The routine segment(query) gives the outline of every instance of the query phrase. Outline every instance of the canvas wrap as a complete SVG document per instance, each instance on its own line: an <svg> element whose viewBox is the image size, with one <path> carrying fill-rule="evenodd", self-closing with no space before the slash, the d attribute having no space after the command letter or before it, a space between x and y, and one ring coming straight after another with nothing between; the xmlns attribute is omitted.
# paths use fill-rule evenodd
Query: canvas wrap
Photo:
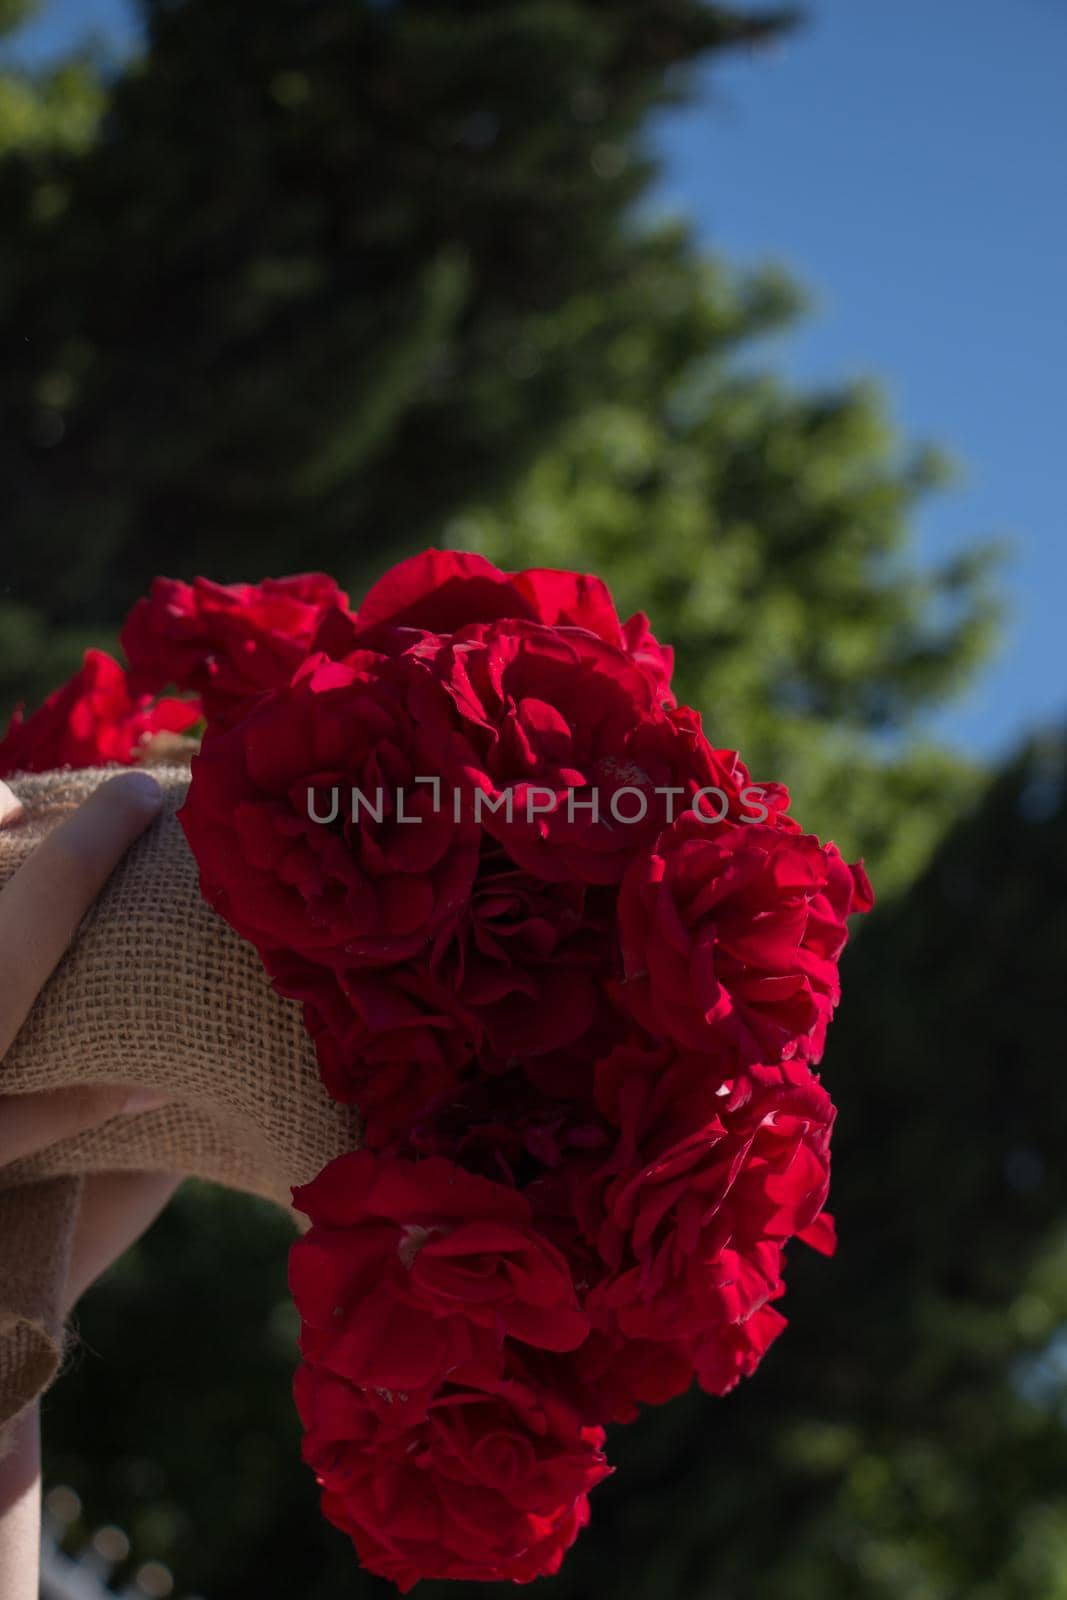
<svg viewBox="0 0 1067 1600"><path fill-rule="evenodd" d="M201 899L196 865L176 816L189 783L188 767L154 767L166 798L162 814L128 852L74 936L70 947L0 1066L0 1093L15 1094L79 1085L117 1084L167 1090L174 1102L152 1112L118 1117L0 1170L0 1430L53 1381L64 1356L63 1294L83 1175L106 1170L159 1170L202 1178L273 1201L302 1223L290 1206L290 1185L306 1183L334 1157L359 1145L359 1116L326 1095L298 1005L274 994L253 947L238 937ZM25 807L25 821L0 831L0 887L20 867L34 847L95 788L120 768L96 768L13 777L9 784Z"/></svg>

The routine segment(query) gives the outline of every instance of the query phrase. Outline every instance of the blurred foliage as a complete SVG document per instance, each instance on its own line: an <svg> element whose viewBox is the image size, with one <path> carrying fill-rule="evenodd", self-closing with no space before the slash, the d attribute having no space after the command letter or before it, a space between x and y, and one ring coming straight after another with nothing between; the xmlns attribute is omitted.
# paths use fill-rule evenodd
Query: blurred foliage
<svg viewBox="0 0 1067 1600"><path fill-rule="evenodd" d="M0 583L0 705L43 697L91 642L110 645L126 608L157 572L232 580L321 566L358 589L397 557L430 542L479 548L506 565L555 564L596 570L678 650L679 692L703 708L714 741L741 747L756 776L787 777L806 823L869 859L882 905L847 960L846 1001L825 1074L842 1107L834 1190L844 1243L834 1263L797 1253L788 1305L793 1325L756 1378L723 1403L694 1396L614 1433L618 1475L596 1492L593 1527L545 1594L683 1600L1034 1599L1067 1595L1063 1417L1067 1310L1067 1206L1058 1180L1064 1121L1049 1013L1065 967L1063 747L1034 747L997 781L914 737L918 719L962 684L988 646L995 613L993 549L922 572L909 545L915 505L946 476L937 454L904 446L870 388L801 392L758 371L759 341L803 312L796 285L776 270L737 272L702 254L685 224L639 221L654 169L642 133L650 112L683 98L691 63L776 37L786 13L654 0L144 0L144 52L114 72L84 53L39 74L0 70L0 328L0 467L6 491ZM82 1303L80 1352L44 1405L48 1479L74 1483L92 1520L115 1519L209 1600L323 1600L391 1592L359 1574L346 1540L320 1522L288 1394L295 1324L284 1281L288 1220L253 1202L190 1183L149 1235ZM27 8L0 0L0 33Z"/></svg>
<svg viewBox="0 0 1067 1600"><path fill-rule="evenodd" d="M752 371L751 346L802 310L797 288L779 271L734 272L702 257L687 226L634 220L654 170L641 135L648 113L684 95L679 70L707 53L772 37L782 18L677 0L607 6L599 0L511 0L507 3L159 0L145 5L146 51L111 83L95 140L59 135L55 99L69 70L72 128L89 116L80 64L18 87L37 109L0 160L0 203L9 222L0 251L0 312L11 356L0 378L0 471L11 491L5 522L7 599L19 609L0 613L0 700L39 699L82 648L87 624L110 631L156 572L235 579L319 566L358 588L406 550L443 540L481 548L504 562L583 566L606 573L624 605L648 609L658 633L678 646L681 691L704 709L715 740L742 748L755 774L785 776L809 825L868 860L886 894L915 874L977 776L948 754L898 745L912 718L956 690L987 648L993 616L990 548L929 574L908 553L913 506L945 473L934 453L905 449L868 389L802 393ZM35 616L54 642L46 654L27 653L22 641Z"/></svg>
<svg viewBox="0 0 1067 1600"><path fill-rule="evenodd" d="M0 160L12 155L22 163L34 153L81 152L95 140L107 97L90 63L74 60L31 82L23 73L0 72ZM39 214L61 209L66 200L61 188L44 181L37 188L33 201Z"/></svg>
<svg viewBox="0 0 1067 1600"><path fill-rule="evenodd" d="M604 386L604 333L560 309L627 280L633 249L619 222L651 174L635 136L649 110L677 99L674 70L703 53L773 34L776 17L684 0L452 0L225 0L145 0L146 51L111 83L98 137L87 149L33 135L0 158L0 321L9 337L0 383L0 472L8 489L4 547L20 601L39 607L52 623L115 621L157 571L205 572L222 579L322 566L351 579L434 537L447 516L500 480ZM558 343L529 386L514 376L515 355L545 337Z"/></svg>
<svg viewBox="0 0 1067 1600"><path fill-rule="evenodd" d="M39 8L36 0L0 0L0 41L6 35L12 32L32 18Z"/></svg>

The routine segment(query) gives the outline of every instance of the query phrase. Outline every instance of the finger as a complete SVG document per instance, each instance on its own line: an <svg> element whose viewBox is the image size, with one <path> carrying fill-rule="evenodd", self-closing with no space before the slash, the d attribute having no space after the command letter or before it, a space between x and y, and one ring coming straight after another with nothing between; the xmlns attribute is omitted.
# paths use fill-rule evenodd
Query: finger
<svg viewBox="0 0 1067 1600"><path fill-rule="evenodd" d="M74 1305L87 1288L150 1226L168 1202L181 1182L180 1176L170 1173L140 1172L109 1172L89 1176L83 1180L81 1203L72 1241L67 1280L66 1301L68 1308Z"/></svg>
<svg viewBox="0 0 1067 1600"><path fill-rule="evenodd" d="M6 1052L43 986L61 958L76 929L122 855L159 812L163 794L148 773L121 774L96 790L71 817L49 834L0 893L0 1057Z"/></svg>
<svg viewBox="0 0 1067 1600"><path fill-rule="evenodd" d="M41 1458L39 1404L34 1400L0 1435L0 1580L6 1600L36 1600L41 1591L39 1584L39 1553L41 1541Z"/></svg>
<svg viewBox="0 0 1067 1600"><path fill-rule="evenodd" d="M13 824L21 819L23 815L23 809L21 803L6 783L0 782L0 828Z"/></svg>
<svg viewBox="0 0 1067 1600"><path fill-rule="evenodd" d="M0 1166L34 1154L56 1143L94 1128L121 1114L136 1114L167 1104L170 1098L165 1094L126 1087L78 1085L74 1087L23 1094L0 1096Z"/></svg>

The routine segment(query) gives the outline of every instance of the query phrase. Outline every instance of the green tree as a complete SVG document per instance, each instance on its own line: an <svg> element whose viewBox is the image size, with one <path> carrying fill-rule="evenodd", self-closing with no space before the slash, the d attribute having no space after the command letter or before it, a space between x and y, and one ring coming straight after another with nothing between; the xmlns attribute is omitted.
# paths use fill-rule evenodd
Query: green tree
<svg viewBox="0 0 1067 1600"><path fill-rule="evenodd" d="M64 83L6 79L37 107L23 138L0 150L0 322L8 336L0 389L0 472L7 487L4 564L14 598L54 625L115 623L156 571L206 572L223 579L321 565L352 578L437 534L444 518L492 480L504 480L597 382L584 349L559 348L527 389L514 381L515 354L535 344L546 315L629 271L621 220L651 174L635 136L648 111L677 97L672 71L691 59L776 32L781 13L746 13L693 0L413 1L384 5L365 0L145 0L146 49L112 81L96 139L43 138L47 101Z"/></svg>
<svg viewBox="0 0 1067 1600"><path fill-rule="evenodd" d="M597 569L679 649L681 691L704 709L716 740L741 746L756 774L786 776L808 823L869 860L884 894L916 872L977 775L939 750L899 746L916 717L956 689L986 649L990 628L989 550L923 574L908 551L912 505L943 473L936 455L903 447L872 392L797 393L737 360L756 337L784 326L801 310L797 290L778 272L736 273L703 258L686 226L643 226L638 209L655 171L642 132L648 112L684 95L678 70L702 55L769 37L786 17L679 0L609 6L594 0L376 4L337 0L146 3L147 48L110 84L102 117L82 74L68 91L62 73L18 90L39 106L35 130L0 154L0 202L11 222L0 250L0 314L12 356L0 377L0 468L13 496L4 525L9 593L0 610L0 696L38 698L93 633L106 644L129 604L158 571L232 579L321 565L355 587L412 547L452 539L517 565L532 561ZM56 95L78 105L78 135L53 133Z"/></svg>
<svg viewBox="0 0 1067 1600"><path fill-rule="evenodd" d="M868 858L883 895L912 877L980 777L960 759L913 740L916 717L957 690L987 651L997 614L991 582L999 547L987 543L929 573L917 571L909 550L911 514L917 499L944 482L948 463L932 449L905 449L886 417L880 395L866 386L799 394L767 374L740 369L736 354L759 335L788 326L800 307L796 289L776 272L740 275L699 258L681 225L644 236L626 285L586 301L582 312L602 339L609 379L602 392L499 494L488 493L449 522L446 532L457 547L478 548L502 565L576 566L609 574L623 610L646 609L659 636L678 645L678 695L701 709L715 742L741 748L755 775L786 778L807 824Z"/></svg>

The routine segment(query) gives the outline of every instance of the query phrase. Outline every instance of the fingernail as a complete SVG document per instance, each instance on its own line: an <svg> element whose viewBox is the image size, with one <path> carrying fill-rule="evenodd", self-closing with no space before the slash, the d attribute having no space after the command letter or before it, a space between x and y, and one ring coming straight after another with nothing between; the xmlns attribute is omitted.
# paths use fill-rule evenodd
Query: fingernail
<svg viewBox="0 0 1067 1600"><path fill-rule="evenodd" d="M134 770L121 776L120 782L132 793L143 799L146 805L156 807L161 805L163 798L162 789L156 780L148 772L141 770Z"/></svg>
<svg viewBox="0 0 1067 1600"><path fill-rule="evenodd" d="M147 1089L139 1089L131 1092L123 1106L123 1113L128 1114L142 1113L161 1108L170 1103L171 1097L163 1091Z"/></svg>

